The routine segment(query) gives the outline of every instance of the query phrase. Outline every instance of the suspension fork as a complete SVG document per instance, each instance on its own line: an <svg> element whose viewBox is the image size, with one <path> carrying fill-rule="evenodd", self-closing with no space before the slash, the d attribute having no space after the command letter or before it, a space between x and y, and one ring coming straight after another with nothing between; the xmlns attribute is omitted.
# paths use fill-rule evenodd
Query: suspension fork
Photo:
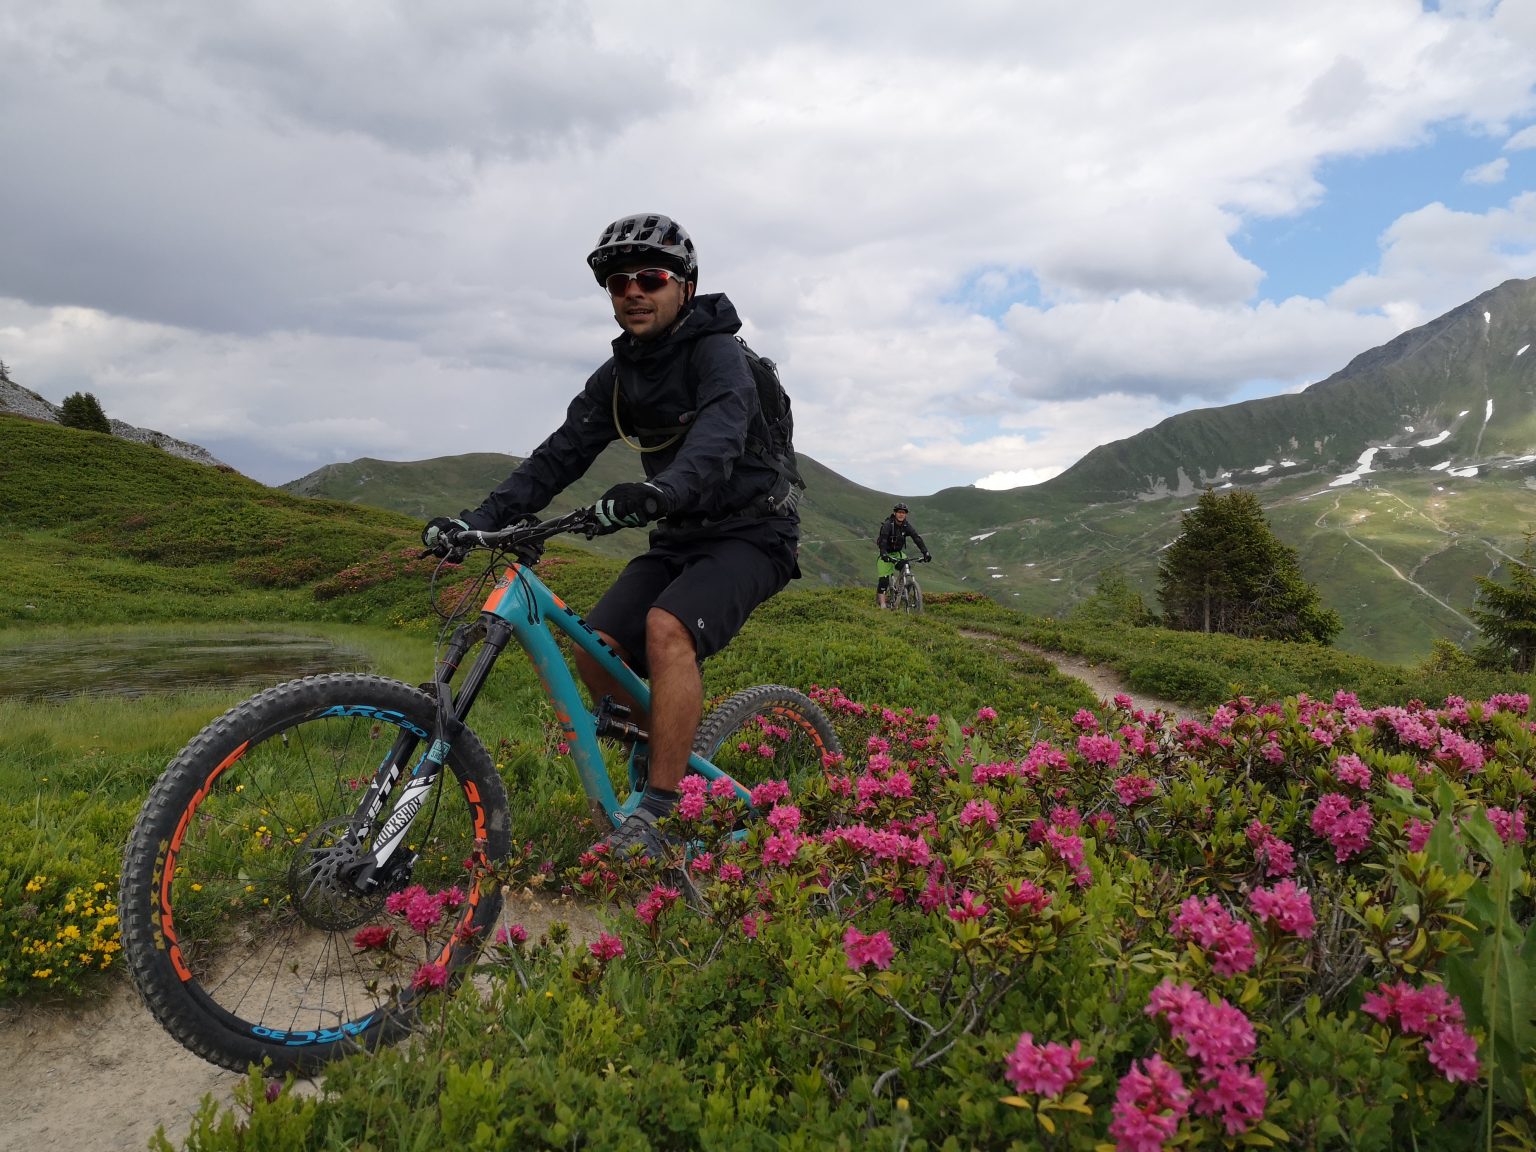
<svg viewBox="0 0 1536 1152"><path fill-rule="evenodd" d="M436 696L436 730L425 752L417 761L383 825L376 825L385 801L402 777L404 766L422 739L416 733L402 730L355 812L353 825L359 840L372 832L370 849L353 873L352 884L363 893L377 887L381 877L409 867L411 860L405 859L390 868L390 864L444 768L454 740L463 732L466 717L513 634L512 627L492 613L484 613L480 621L457 628L434 670L434 679L421 686ZM484 640L457 696L449 687L463 659L483 634Z"/></svg>

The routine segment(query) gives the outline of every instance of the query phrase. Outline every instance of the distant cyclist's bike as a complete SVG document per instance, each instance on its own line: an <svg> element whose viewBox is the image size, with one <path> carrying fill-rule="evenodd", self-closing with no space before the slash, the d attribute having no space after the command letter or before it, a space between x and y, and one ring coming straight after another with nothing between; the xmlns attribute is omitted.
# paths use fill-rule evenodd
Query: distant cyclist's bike
<svg viewBox="0 0 1536 1152"><path fill-rule="evenodd" d="M892 607L896 610L920 614L923 610L923 594L916 576L911 569L912 561L903 555L894 561L894 570L890 578L887 595ZM929 557L923 557L920 562L927 562Z"/></svg>
<svg viewBox="0 0 1536 1152"><path fill-rule="evenodd" d="M649 708L650 687L530 570L544 540L564 532L597 530L591 508L543 523L459 536L458 548L485 547L513 556L474 621L457 626L436 662L433 679L419 687L367 674L332 674L291 681L261 692L207 725L165 769L141 811L125 850L119 910L128 968L149 1009L178 1042L210 1061L237 1071L268 1059L274 1071L312 1072L341 1054L390 1042L410 1031L425 991L460 980L495 928L503 900L495 869L510 853L508 796L485 746L465 721L501 654L512 644L527 652L545 688L595 816L616 825L638 804L644 781L633 767L648 735L607 700L588 710L551 628L603 665L642 707ZM728 778L740 797L767 778L802 782L840 750L828 718L813 701L790 687L767 685L743 690L718 705L698 731L688 768L706 778ZM622 801L612 787L599 736L630 747L630 781ZM388 980L364 943L384 943L416 979ZM475 655L456 692L449 685L472 650Z"/></svg>

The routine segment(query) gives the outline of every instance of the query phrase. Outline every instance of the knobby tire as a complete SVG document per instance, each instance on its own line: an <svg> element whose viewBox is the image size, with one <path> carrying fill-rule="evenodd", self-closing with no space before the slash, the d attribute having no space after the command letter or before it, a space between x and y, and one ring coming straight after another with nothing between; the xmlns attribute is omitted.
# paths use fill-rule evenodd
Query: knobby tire
<svg viewBox="0 0 1536 1152"><path fill-rule="evenodd" d="M841 756L841 746L825 711L801 691L781 685L761 685L740 691L720 703L699 728L692 749L749 789L768 780L786 780L794 790L822 772L831 757Z"/></svg>
<svg viewBox="0 0 1536 1152"><path fill-rule="evenodd" d="M412 925L385 909L386 890L363 896L345 884L317 882L315 871L345 848L347 821L402 730L419 737L405 761L405 778L433 737L436 713L433 698L406 684L374 676L333 674L296 680L261 692L207 725L167 767L141 810L125 851L119 907L126 964L149 1010L181 1044L211 1062L236 1071L270 1059L272 1072L312 1073L337 1056L395 1041L412 1027L429 977L444 975L451 990L474 960L500 915L501 891L490 870L510 852L506 790L484 745L467 729L460 735L410 830L414 866L388 884L396 893L419 884L429 894L458 889L435 926ZM390 931L389 950L363 951L353 943L360 928ZM386 819L396 797L390 796L379 819Z"/></svg>

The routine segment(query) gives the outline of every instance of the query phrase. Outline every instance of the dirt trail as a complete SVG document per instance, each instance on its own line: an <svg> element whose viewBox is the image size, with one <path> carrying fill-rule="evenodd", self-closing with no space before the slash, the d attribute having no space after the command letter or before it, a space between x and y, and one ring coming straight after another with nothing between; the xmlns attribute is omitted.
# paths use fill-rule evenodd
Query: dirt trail
<svg viewBox="0 0 1536 1152"><path fill-rule="evenodd" d="M204 1096L211 1093L221 1104L233 1103L233 1090L243 1077L210 1065L179 1046L149 1014L123 976L100 1001L67 1008L0 1008L0 1049L11 1055L0 1094L0 1152L142 1152L162 1125L171 1144L179 1147ZM594 936L599 924L590 908L569 903L510 898L503 919L522 923L535 940L557 919L567 922L578 940Z"/></svg>
<svg viewBox="0 0 1536 1152"><path fill-rule="evenodd" d="M1135 708L1149 711L1158 710L1173 716L1176 720L1191 719L1204 720L1205 715L1184 705L1133 691L1124 685L1117 672L1108 666L1092 663L1082 658L1048 650L1031 644L980 631L962 630L964 636L1010 645L1050 662L1063 674L1082 681L1099 700L1107 701L1118 695L1129 696Z"/></svg>

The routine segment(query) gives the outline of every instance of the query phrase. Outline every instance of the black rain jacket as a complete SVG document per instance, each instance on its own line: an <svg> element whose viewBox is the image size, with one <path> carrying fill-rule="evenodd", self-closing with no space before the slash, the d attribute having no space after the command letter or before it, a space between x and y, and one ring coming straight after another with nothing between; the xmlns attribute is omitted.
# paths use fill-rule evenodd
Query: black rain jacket
<svg viewBox="0 0 1536 1152"><path fill-rule="evenodd" d="M881 525L877 538L877 547L882 555L904 551L905 538L911 538L916 542L921 554L927 554L928 550L921 537L912 526L909 520L904 523L897 521L893 513Z"/></svg>
<svg viewBox="0 0 1536 1152"><path fill-rule="evenodd" d="M613 356L597 369L569 406L565 422L474 510L462 514L472 528L501 528L520 514L537 511L584 474L603 449L622 434L630 441L655 450L639 454L646 478L666 493L669 510L660 527L661 534L691 533L741 521L769 519L792 541L797 536L798 515L766 515L766 501L780 477L772 465L745 451L748 435L763 443L769 438L751 371L735 334L742 326L734 306L723 293L697 296L665 335L653 341L636 341L626 332L613 341ZM619 426L615 426L615 383ZM680 429L677 440L661 448Z"/></svg>

